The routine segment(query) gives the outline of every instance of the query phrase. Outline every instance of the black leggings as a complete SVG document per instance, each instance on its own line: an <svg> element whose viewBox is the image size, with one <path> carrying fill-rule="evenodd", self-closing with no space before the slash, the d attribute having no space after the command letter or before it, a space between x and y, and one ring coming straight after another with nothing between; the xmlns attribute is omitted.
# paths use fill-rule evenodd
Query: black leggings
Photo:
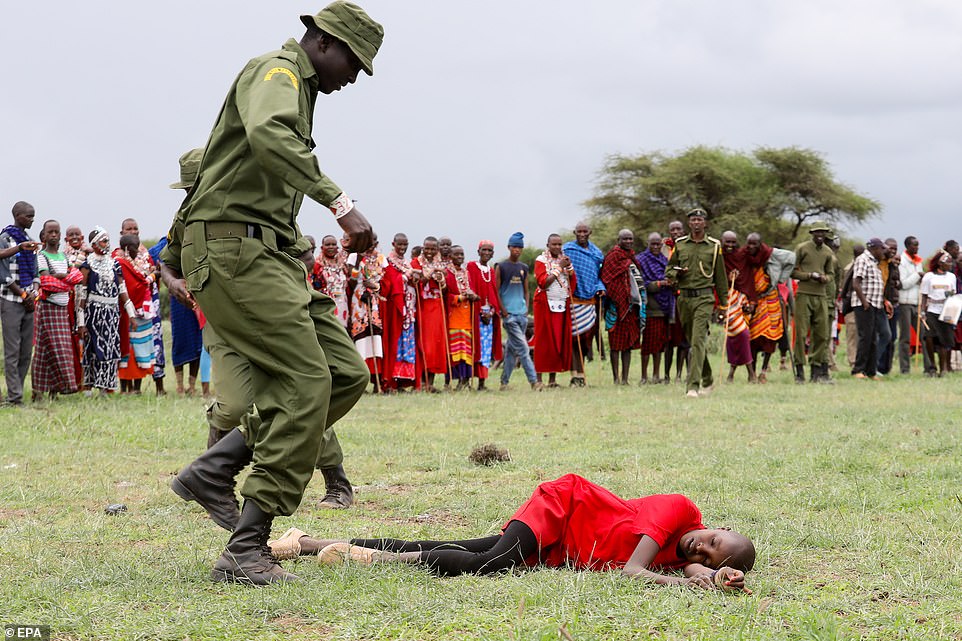
<svg viewBox="0 0 962 641"><path fill-rule="evenodd" d="M351 539L351 545L393 552L420 552L419 562L427 566L441 576L454 576L467 573L474 574L491 574L522 565L526 559L539 551L536 536L527 525L519 521L511 521L502 535L495 535L483 538L458 541L407 541L395 539Z"/></svg>

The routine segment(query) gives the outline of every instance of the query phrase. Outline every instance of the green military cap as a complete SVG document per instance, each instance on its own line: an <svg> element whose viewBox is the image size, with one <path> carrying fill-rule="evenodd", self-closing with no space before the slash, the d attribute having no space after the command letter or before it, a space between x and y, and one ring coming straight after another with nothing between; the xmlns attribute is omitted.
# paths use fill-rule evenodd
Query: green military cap
<svg viewBox="0 0 962 641"><path fill-rule="evenodd" d="M191 188L196 180L204 150L204 148L196 148L185 153L179 158L181 180L170 185L170 189L187 189Z"/></svg>
<svg viewBox="0 0 962 641"><path fill-rule="evenodd" d="M831 233L831 229L825 222L821 221L815 221L809 230L809 233L813 233L818 231L822 231L827 233Z"/></svg>
<svg viewBox="0 0 962 641"><path fill-rule="evenodd" d="M694 216L698 216L702 217L706 219L708 218L708 214L704 209L700 208L694 208L687 212L687 217L690 218Z"/></svg>
<svg viewBox="0 0 962 641"><path fill-rule="evenodd" d="M300 16L302 23L309 28L313 26L344 42L359 59L367 75L373 75L373 59L383 41L384 28L375 21L358 5L342 0L336 0L313 16L307 15Z"/></svg>

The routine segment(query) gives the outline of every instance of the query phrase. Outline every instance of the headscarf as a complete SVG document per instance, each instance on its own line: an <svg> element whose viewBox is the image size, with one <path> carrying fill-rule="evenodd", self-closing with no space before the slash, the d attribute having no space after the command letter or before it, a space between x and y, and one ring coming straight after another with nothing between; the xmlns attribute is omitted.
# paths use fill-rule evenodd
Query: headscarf
<svg viewBox="0 0 962 641"><path fill-rule="evenodd" d="M109 235L107 231L102 227L98 225L93 228L92 232L92 236L89 241L91 246L103 240L109 240ZM109 250L109 244L108 247Z"/></svg>

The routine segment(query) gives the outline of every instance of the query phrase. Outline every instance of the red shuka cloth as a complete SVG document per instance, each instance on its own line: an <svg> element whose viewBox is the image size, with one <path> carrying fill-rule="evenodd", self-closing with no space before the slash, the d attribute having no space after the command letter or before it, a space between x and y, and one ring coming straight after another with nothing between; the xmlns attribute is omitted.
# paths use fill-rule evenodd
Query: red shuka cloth
<svg viewBox="0 0 962 641"><path fill-rule="evenodd" d="M550 312L545 286L547 275L547 269L543 261L535 260L534 271L538 286L533 299L534 331L534 364L536 371L540 373L562 372L571 370L572 348L572 324L570 299L564 312ZM576 286L576 278L574 272L570 272L569 278L572 291Z"/></svg>
<svg viewBox="0 0 962 641"><path fill-rule="evenodd" d="M612 351L632 350L640 347L641 330L638 309L631 306L630 264L637 264L633 253L616 245L605 256L600 273L600 277L606 288L606 294L616 305L617 319L615 326L608 332L609 344Z"/></svg>
<svg viewBox="0 0 962 641"><path fill-rule="evenodd" d="M691 500L680 494L656 495L626 500L578 475L570 474L539 485L531 496L503 526L515 520L525 523L534 532L540 548L540 562L547 566L557 567L569 564L581 569L602 570L624 566L644 535L649 535L661 548L650 567L679 568L689 563L678 554L678 543L685 533L706 528L701 522L701 513ZM537 563L539 558L525 560L530 565Z"/></svg>
<svg viewBox="0 0 962 641"><path fill-rule="evenodd" d="M447 357L446 314L444 294L436 281L421 280L418 284L417 337L419 348L419 354L423 356L424 362L423 369L430 374L439 374L447 372ZM412 267L419 270L423 267L418 257L412 260Z"/></svg>
<svg viewBox="0 0 962 641"><path fill-rule="evenodd" d="M152 300L150 281L133 264L126 256L115 254L115 259L121 267L128 297L136 310L150 309ZM119 378L123 380L137 380L152 374L152 369L138 368L134 360L134 355L130 343L130 321L124 305L118 303L120 312L121 361L118 374Z"/></svg>
<svg viewBox="0 0 962 641"><path fill-rule="evenodd" d="M473 328L473 333L476 375L484 379L487 374L486 368L478 363L478 359L481 353L480 340L480 320L481 308L486 304L491 306L493 315L491 320L493 327L492 364L503 359L503 349L501 336L500 307L495 280L495 268L491 266L488 273L490 277L489 281L484 280L480 267L476 261L471 261L467 266L471 288L481 299L475 303L475 314ZM485 376L480 376L481 372Z"/></svg>

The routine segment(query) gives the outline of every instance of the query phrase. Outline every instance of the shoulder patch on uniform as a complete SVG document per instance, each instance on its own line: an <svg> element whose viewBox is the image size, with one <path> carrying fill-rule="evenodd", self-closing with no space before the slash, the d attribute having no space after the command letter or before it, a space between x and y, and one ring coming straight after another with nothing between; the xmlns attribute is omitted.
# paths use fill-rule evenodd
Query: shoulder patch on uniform
<svg viewBox="0 0 962 641"><path fill-rule="evenodd" d="M675 241L675 243L679 242L680 241L687 241L689 240L689 236L687 235L683 235L685 236L678 237Z"/></svg>
<svg viewBox="0 0 962 641"><path fill-rule="evenodd" d="M274 67L267 72L264 78L265 82L269 81L277 74L282 74L287 76L291 81L295 89L299 88L298 80L294 73L291 70L284 67Z"/></svg>
<svg viewBox="0 0 962 641"><path fill-rule="evenodd" d="M706 239L711 242L716 244L720 244L720 240L714 238L710 236L706 236Z"/></svg>

